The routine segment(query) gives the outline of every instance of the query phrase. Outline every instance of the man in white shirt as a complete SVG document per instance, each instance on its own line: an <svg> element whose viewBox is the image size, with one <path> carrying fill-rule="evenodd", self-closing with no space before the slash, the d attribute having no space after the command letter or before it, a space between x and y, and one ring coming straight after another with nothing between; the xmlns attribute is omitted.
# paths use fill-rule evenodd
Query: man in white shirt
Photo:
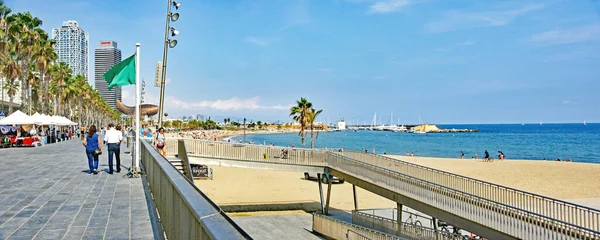
<svg viewBox="0 0 600 240"><path fill-rule="evenodd" d="M108 130L106 132L104 136L104 140L107 144L108 152L109 170L109 174L113 174L113 154L117 155L116 156L117 172L120 172L120 145L122 141L122 135L121 131L116 130L114 124L110 123L108 126Z"/></svg>

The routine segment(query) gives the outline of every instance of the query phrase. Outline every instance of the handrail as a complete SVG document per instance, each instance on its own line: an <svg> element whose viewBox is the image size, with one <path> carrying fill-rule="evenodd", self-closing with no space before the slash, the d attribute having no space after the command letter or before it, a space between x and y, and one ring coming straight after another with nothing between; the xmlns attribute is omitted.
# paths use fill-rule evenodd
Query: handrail
<svg viewBox="0 0 600 240"><path fill-rule="evenodd" d="M577 209L579 214L572 214L570 218L560 218L555 216L567 215L555 206L545 203L546 205L536 205L532 202L524 202L538 208L533 210L529 205L517 204L525 199L519 198L510 202L504 200L514 196L502 195L492 192L482 183L472 189L478 191L469 191L465 186L458 183L454 179L461 179L452 177L461 175L450 174L442 175L446 178L441 178L437 175L433 176L427 175L421 176L416 172L403 169L390 171L410 178L410 181L424 180L428 187L434 187L443 194L459 195L475 204L485 203L487 205L477 206L484 210L488 210L490 204L494 205L502 214L508 214L514 219L528 221L532 224L544 224L542 228L554 229L551 231L566 230L562 228L574 229L599 236L598 230L588 227L597 224L599 219L586 219L585 224L579 224L574 217L583 218L584 209ZM185 141L195 144L191 148L197 150L195 155L217 158L286 164L326 166L343 169L344 166L333 166L329 156L338 156L348 160L364 163L370 162L362 159L369 157L375 162L379 161L379 164L368 164L384 169L393 163L404 164L405 162L388 158L384 158L377 155L358 155L350 157L346 156L347 152L338 152L296 148L267 146L207 141L201 140L189 140ZM293 159L273 159L271 153L286 149L296 153ZM546 214L540 213L540 209L551 207L555 214ZM406 163L411 167L422 168L427 171L431 169L419 165ZM571 231L567 234L576 234ZM378 156L374 160L372 156ZM269 157L265 156L268 152ZM542 199L534 199L540 201Z"/></svg>
<svg viewBox="0 0 600 240"><path fill-rule="evenodd" d="M336 238L336 236L328 236L327 234L320 231L323 226L320 224L315 224L317 219L322 219L336 223L345 226L351 227L358 230L361 230L370 235L374 239L389 239L406 240L406 238L389 234L362 226L351 223L346 222L332 217L317 213L313 213L313 231L318 233L324 235L329 238L340 239L343 238ZM343 231L344 228L334 227L326 228L324 230L330 233L339 232L341 229L345 234L348 231Z"/></svg>
<svg viewBox="0 0 600 240"><path fill-rule="evenodd" d="M202 239L206 238L211 239L253 239L232 220L209 198L193 184L166 159L162 156L147 142L141 140L141 162L150 187L155 205L160 217L164 232L169 239Z"/></svg>
<svg viewBox="0 0 600 240"><path fill-rule="evenodd" d="M182 140L178 140L178 145L177 143L178 149L178 157L180 158L182 162L184 175L185 175L193 184L194 180L191 170L192 172L191 167L188 156L187 157L187 152L184 141Z"/></svg>
<svg viewBox="0 0 600 240"><path fill-rule="evenodd" d="M558 218L568 219L582 225L586 223L589 225L596 223L596 226L587 226L600 231L600 210L537 194L473 178L408 162L386 156L355 151L345 151L341 155L357 154L360 156L367 156L390 161L437 174L443 175L441 176L417 176L421 179L433 181L441 184L448 183L448 187L457 188L463 191L467 191L472 190L472 193L486 195L487 197L497 201L533 212ZM456 178L479 185L475 188L468 189L469 185L455 182L447 177ZM593 214L590 216L568 216L564 213L569 211L573 212ZM481 189L486 186L506 191L502 193L492 192L492 189ZM521 196L513 196L516 194L522 194L533 199L526 199ZM412 175L419 175L414 171L410 171L410 169L405 169ZM559 207L563 204L565 207ZM543 201L547 203L539 203ZM357 157L355 155L351 158Z"/></svg>
<svg viewBox="0 0 600 240"><path fill-rule="evenodd" d="M574 235L585 235L582 237L600 237L600 232L581 226L532 212L475 195L425 180L420 179L412 176L375 165L354 159L335 153L331 153L327 156L332 156L337 157L327 159L329 166L335 169L343 171L351 171L343 168L348 168L348 161L362 166L363 171L367 167L395 176L406 179L409 183L430 192L437 192L443 195L456 195L451 197L462 202L469 200L480 209L495 211L503 215L510 215L513 219L516 218L522 221L525 220L527 225L545 225L541 228L555 228L567 234ZM508 232L501 230L502 226L492 227L492 228L514 236L515 232ZM331 165L337 158L344 160L345 164L335 164ZM424 198L419 200L423 202L431 202L431 199ZM568 231L564 231L563 227L569 227L575 230ZM361 174L354 174L355 177L369 178L364 175L356 176ZM488 222L493 218L488 216L488 219L479 219ZM436 196L429 195L428 198L432 198ZM441 203L438 201L433 201L437 204ZM486 223L479 221L480 225ZM402 188L395 185L394 188ZM460 213L453 213L460 216ZM528 229L534 232L535 229ZM553 233L557 233L555 230ZM449 211L449 209L444 210Z"/></svg>
<svg viewBox="0 0 600 240"><path fill-rule="evenodd" d="M353 210L352 215L353 223L365 226L367 226L365 222L360 220L366 219L377 219L388 223L393 226L393 230L388 226L381 226L383 225L375 226L375 221L371 221L371 227L373 229L391 234L410 237L415 237L419 239L424 239L428 238L435 239L438 235L443 237L443 239L465 239L462 235L453 233L443 232L435 229L422 226L418 226L413 224L384 217L373 214L366 213L361 210ZM398 229L398 225L402 226Z"/></svg>

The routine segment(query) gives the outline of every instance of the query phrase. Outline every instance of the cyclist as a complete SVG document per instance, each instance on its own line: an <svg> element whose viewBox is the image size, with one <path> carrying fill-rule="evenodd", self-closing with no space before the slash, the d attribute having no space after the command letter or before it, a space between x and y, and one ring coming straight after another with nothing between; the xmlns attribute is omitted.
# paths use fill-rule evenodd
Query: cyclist
<svg viewBox="0 0 600 240"><path fill-rule="evenodd" d="M489 160L490 157L489 154L488 150L486 149L484 153L484 158L485 160Z"/></svg>

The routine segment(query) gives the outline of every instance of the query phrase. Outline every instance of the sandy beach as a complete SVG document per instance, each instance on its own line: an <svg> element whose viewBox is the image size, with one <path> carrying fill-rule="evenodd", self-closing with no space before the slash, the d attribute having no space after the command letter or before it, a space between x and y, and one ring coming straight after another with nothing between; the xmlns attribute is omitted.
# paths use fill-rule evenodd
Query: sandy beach
<svg viewBox="0 0 600 240"><path fill-rule="evenodd" d="M463 159L420 157L397 156L389 155L389 156L409 162L482 180L518 189L560 199L600 198L600 164L535 160L509 160L489 162L484 162L480 159Z"/></svg>
<svg viewBox="0 0 600 240"><path fill-rule="evenodd" d="M287 204L304 204L308 203L318 204L320 197L316 180L303 180L303 173L281 171L250 169L215 166L210 166L213 168L214 180L195 180L196 185L214 201L220 205L236 205ZM347 183L339 184L332 184L332 189L330 206L335 209L352 210L353 208L352 185ZM357 188L357 194L359 201L359 208L391 208L397 205L393 202L362 189Z"/></svg>
<svg viewBox="0 0 600 240"><path fill-rule="evenodd" d="M516 160L508 160L489 163L471 159L457 159L418 157L392 156L406 161L443 170L502 185L559 199L581 203L573 200L587 199L591 207L596 207L600 196L600 164L546 161ZM197 186L219 205L253 205L276 204L315 204L319 202L319 195L317 182L304 180L302 174L298 172L292 172L212 166L214 174L214 180L207 180L195 181ZM349 210L353 209L352 192L352 184L333 184L332 190L331 207L336 209ZM357 187L357 193L359 201L359 208L392 208L396 206L393 202Z"/></svg>
<svg viewBox="0 0 600 240"><path fill-rule="evenodd" d="M168 132L165 136L175 138L175 137L188 138L194 138L198 139L205 140L221 141L228 137L235 136L240 136L244 134L243 130L196 130L192 131ZM297 132L297 129L290 129L284 128L280 129L269 128L265 129L247 129L244 133L248 135L253 134L269 134L290 133Z"/></svg>

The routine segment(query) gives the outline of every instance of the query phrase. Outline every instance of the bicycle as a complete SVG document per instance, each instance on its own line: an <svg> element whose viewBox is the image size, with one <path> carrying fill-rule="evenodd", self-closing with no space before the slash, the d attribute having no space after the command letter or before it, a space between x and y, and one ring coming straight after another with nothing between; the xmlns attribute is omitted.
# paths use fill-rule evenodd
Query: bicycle
<svg viewBox="0 0 600 240"><path fill-rule="evenodd" d="M410 214L408 219L404 222L407 224L412 225L414 229L414 233L418 236L422 236L423 234L423 232L422 223L418 220L416 218L417 215L412 213L408 213ZM413 219L413 216L415 216L415 219Z"/></svg>
<svg viewBox="0 0 600 240"><path fill-rule="evenodd" d="M451 240L458 239L469 239L469 238L460 234L460 229L451 225L444 221L438 220L438 227L441 228L440 231L442 235L443 239L453 239ZM452 227L452 231L448 228Z"/></svg>
<svg viewBox="0 0 600 240"><path fill-rule="evenodd" d="M486 162L493 162L494 160L494 158L493 157L489 157L487 158L483 158L483 161Z"/></svg>

